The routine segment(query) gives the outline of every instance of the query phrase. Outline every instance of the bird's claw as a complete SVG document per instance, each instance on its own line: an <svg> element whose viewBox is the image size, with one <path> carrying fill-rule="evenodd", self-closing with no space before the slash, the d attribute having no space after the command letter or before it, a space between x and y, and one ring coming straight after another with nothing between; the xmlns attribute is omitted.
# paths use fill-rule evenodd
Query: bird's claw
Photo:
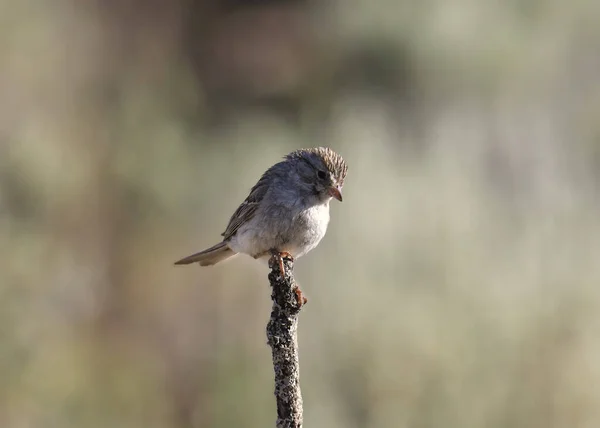
<svg viewBox="0 0 600 428"><path fill-rule="evenodd" d="M294 261L293 257L290 253L285 251L281 252L274 250L271 251L272 256L269 264L277 262L279 265L279 269L283 279L285 272L284 259L288 259ZM294 290L296 301L299 308L306 304L308 300L304 295L300 288L296 287Z"/></svg>
<svg viewBox="0 0 600 428"><path fill-rule="evenodd" d="M286 274L285 273L284 259L289 259L293 262L294 260L293 256L288 252L284 251L283 252L279 252L273 249L272 253L272 257L278 262L280 270L282 277Z"/></svg>
<svg viewBox="0 0 600 428"><path fill-rule="evenodd" d="M300 288L296 288L294 291L296 298L296 302L297 300L298 307L301 307L308 302L308 300L303 294L303 293Z"/></svg>

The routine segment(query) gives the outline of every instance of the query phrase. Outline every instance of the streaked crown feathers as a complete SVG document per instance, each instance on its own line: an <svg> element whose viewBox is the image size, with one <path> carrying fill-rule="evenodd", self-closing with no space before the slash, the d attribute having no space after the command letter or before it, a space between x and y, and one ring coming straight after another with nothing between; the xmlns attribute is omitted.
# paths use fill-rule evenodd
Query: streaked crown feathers
<svg viewBox="0 0 600 428"><path fill-rule="evenodd" d="M306 158L307 156L314 155L318 156L322 161L330 172L336 179L339 186L342 186L348 170L347 164L341 156L329 148L325 147L315 147L317 148L299 149L289 154L284 158L289 160Z"/></svg>

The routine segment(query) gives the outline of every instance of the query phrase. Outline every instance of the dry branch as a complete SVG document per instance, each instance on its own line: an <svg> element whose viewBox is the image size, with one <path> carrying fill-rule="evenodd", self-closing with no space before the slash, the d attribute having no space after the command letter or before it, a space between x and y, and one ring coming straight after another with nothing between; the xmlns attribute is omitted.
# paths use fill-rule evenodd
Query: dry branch
<svg viewBox="0 0 600 428"><path fill-rule="evenodd" d="M286 258L281 265L274 256L269 263L271 269L269 280L272 290L272 299L273 303L270 320L267 325L267 335L268 343L272 349L272 356L275 375L275 393L277 405L277 428L302 428L303 414L302 399L299 381L299 365L297 335L298 315L301 309L302 297L293 277L293 261ZM285 267L283 272L281 272L281 266Z"/></svg>

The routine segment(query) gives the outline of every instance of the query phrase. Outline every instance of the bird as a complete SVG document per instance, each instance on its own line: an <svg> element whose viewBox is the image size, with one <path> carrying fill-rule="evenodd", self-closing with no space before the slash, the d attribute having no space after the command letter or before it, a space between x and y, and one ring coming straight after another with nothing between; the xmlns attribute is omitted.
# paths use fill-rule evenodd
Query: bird
<svg viewBox="0 0 600 428"><path fill-rule="evenodd" d="M175 265L187 265L198 262L200 266L214 265L239 253L248 255L256 259L268 259L274 256L279 263L281 273L284 274L283 259L288 258L293 261L315 248L325 235L330 220L329 207L331 199L342 201L342 191L348 168L342 156L326 146L296 150L284 156L283 160L268 168L253 187L247 197L232 215L219 243L175 262Z"/></svg>

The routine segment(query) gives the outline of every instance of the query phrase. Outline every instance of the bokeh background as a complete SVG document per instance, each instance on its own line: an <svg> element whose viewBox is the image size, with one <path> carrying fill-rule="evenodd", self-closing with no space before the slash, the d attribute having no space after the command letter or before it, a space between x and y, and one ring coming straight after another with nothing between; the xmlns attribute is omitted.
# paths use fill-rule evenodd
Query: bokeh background
<svg viewBox="0 0 600 428"><path fill-rule="evenodd" d="M134 0L2 0L0 8L0 426L8 428L50 427L205 428L275 426L271 357L264 332L270 308L267 268L243 256L213 268L173 267L174 260L216 243L231 214L263 171L290 150L326 144L342 154L350 165L342 204L334 203L328 235L317 249L296 264L296 276L311 301L301 314L299 337L306 428L600 427L600 5L594 0L449 1L445 0L246 1Z"/></svg>

